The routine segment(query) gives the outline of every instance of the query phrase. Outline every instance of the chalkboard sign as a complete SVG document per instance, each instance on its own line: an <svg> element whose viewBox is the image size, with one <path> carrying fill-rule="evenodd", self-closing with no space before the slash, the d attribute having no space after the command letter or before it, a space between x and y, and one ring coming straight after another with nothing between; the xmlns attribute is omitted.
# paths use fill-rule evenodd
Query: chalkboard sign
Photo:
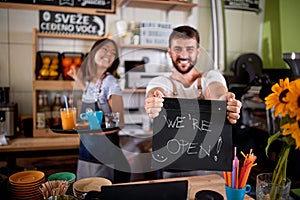
<svg viewBox="0 0 300 200"><path fill-rule="evenodd" d="M39 31L45 33L68 34L84 35L88 35L103 36L105 33L105 16L98 16L86 14L70 13L59 12L43 11L39 11Z"/></svg>
<svg viewBox="0 0 300 200"><path fill-rule="evenodd" d="M96 9L98 11L96 12L109 13L116 13L116 0L0 0L0 2L4 2L8 4L13 3L12 8L18 8L14 5L24 5L26 6L22 8L31 8L27 6L32 6L32 9L47 9L47 10L64 7L66 12L70 11L70 8ZM56 11L58 10L54 10L52 11Z"/></svg>
<svg viewBox="0 0 300 200"><path fill-rule="evenodd" d="M224 0L224 8L227 9L231 9L244 10L249 11L260 12L259 4L259 0Z"/></svg>
<svg viewBox="0 0 300 200"><path fill-rule="evenodd" d="M217 101L190 99L170 98L165 98L162 110L154 120L153 128L152 165L153 169L192 170L203 170L228 171L232 170L233 149L232 138L232 128L226 119L226 101Z"/></svg>

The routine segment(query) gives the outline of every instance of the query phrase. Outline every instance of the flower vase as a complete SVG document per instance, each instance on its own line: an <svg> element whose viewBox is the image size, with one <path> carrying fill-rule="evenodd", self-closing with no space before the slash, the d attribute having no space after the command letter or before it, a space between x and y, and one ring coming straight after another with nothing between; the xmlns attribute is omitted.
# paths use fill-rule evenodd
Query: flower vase
<svg viewBox="0 0 300 200"><path fill-rule="evenodd" d="M259 200L288 200L290 191L291 181L292 180L288 179L287 180L284 185L280 185L272 183L272 173L262 173L258 175L256 181L256 199Z"/></svg>

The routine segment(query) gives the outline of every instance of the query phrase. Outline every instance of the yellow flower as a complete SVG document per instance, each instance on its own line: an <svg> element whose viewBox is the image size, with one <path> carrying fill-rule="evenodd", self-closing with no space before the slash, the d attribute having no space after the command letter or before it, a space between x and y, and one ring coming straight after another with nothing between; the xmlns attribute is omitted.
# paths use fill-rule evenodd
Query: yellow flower
<svg viewBox="0 0 300 200"><path fill-rule="evenodd" d="M274 92L265 98L267 106L267 110L273 107L275 107L275 111L274 114L276 118L280 113L283 117L287 114L288 109L286 108L288 102L287 102L286 98L287 94L289 91L289 78L284 79L286 80L280 79L279 84L277 83L273 85L271 89Z"/></svg>
<svg viewBox="0 0 300 200"><path fill-rule="evenodd" d="M287 136L287 135L291 135L291 136L295 141L296 145L296 149L300 148L300 121L296 121L292 123L287 123L281 126L282 130L283 128L282 135Z"/></svg>
<svg viewBox="0 0 300 200"><path fill-rule="evenodd" d="M281 153L278 158L277 164L274 170L273 174L272 183L278 185L285 185L287 178L286 180L287 161L290 150L292 146L296 146L296 149L300 149L300 79L295 80L290 82L288 78L284 80L280 79L279 84L277 83L272 86L272 93L265 98L267 107L266 108L267 110L274 107L274 116L276 117L280 114L280 130L269 137L268 142L266 149L265 149L268 154L268 149L271 143L279 138L283 141ZM270 195L271 199L277 199L276 195L278 192L272 187Z"/></svg>
<svg viewBox="0 0 300 200"><path fill-rule="evenodd" d="M300 79L298 79L291 82L289 87L289 91L287 95L287 99L289 99L288 104L287 102L287 107L289 111L289 115L291 118L296 117L296 120L300 120Z"/></svg>

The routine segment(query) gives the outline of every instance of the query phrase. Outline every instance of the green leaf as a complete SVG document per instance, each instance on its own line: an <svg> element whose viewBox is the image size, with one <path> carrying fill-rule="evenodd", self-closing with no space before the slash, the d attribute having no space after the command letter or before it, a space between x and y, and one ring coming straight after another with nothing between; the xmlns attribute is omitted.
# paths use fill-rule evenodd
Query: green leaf
<svg viewBox="0 0 300 200"><path fill-rule="evenodd" d="M265 151L268 158L268 149L269 147L272 143L274 141L279 137L281 136L281 131L276 132L274 135L273 135L268 138L268 143L265 149Z"/></svg>

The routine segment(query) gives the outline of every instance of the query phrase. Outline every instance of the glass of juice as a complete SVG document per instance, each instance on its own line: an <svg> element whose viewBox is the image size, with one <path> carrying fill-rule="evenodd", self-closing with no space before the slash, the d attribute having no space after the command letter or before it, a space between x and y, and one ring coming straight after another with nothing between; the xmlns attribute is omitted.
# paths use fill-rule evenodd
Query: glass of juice
<svg viewBox="0 0 300 200"><path fill-rule="evenodd" d="M76 120L76 108L62 108L61 107L60 112L62 123L62 129L65 130L70 130L75 128Z"/></svg>

